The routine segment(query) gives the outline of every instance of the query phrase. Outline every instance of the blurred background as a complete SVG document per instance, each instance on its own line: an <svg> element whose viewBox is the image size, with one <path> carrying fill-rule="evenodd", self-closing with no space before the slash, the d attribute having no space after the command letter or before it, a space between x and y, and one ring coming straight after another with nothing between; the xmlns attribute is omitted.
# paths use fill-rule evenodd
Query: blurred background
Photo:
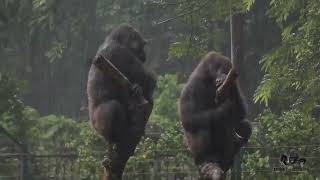
<svg viewBox="0 0 320 180"><path fill-rule="evenodd" d="M248 145L242 149L228 178L233 180L246 179L284 179L320 179L320 173L320 15L320 0L212 0L28 0L0 0L0 180L71 180L76 179L95 180L101 178L102 170L100 163L106 147L105 143L93 130L88 122L86 88L88 70L98 47L113 27L124 22L130 23L139 30L148 41L147 50L147 65L158 77L158 83L155 95L155 107L148 124L146 135L138 146L134 157L129 160L123 179L152 180L185 180L198 179L197 170L186 146L182 129L177 113L177 101L184 83L203 55L212 49L230 57L230 9L233 15L241 15L236 27L242 28L235 34L241 41L243 58L238 62L240 69L241 85L249 105L249 120L254 124L254 131ZM301 158L306 158L306 164L302 167L297 164L282 165L279 159L281 154L288 153L290 149L295 149Z"/></svg>

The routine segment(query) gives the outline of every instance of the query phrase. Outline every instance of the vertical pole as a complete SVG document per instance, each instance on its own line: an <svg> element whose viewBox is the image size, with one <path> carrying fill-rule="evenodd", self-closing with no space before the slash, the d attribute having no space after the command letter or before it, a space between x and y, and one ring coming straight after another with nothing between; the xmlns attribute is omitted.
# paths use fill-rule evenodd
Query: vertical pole
<svg viewBox="0 0 320 180"><path fill-rule="evenodd" d="M240 65L242 61L243 63L244 57L243 34L243 27L244 21L243 14L238 13L233 15L232 10L232 0L230 0L229 10L230 16L230 21L231 51L231 59L233 66L240 70ZM241 180L242 171L241 167L241 163L242 149L240 149L240 150L235 156L234 163L232 169L231 176L231 180ZM240 78L240 85L244 83L241 83L241 76Z"/></svg>
<svg viewBox="0 0 320 180"><path fill-rule="evenodd" d="M20 160L20 175L19 179L22 180L27 180L32 179L32 178L29 165L30 155L24 151L23 151L20 156L19 158Z"/></svg>
<svg viewBox="0 0 320 180"><path fill-rule="evenodd" d="M232 62L233 64L234 62L234 50L233 41L234 43L233 38L233 20L232 16L233 18L232 11L232 0L229 0L229 15L230 21L229 19L230 25L230 49L231 53L230 51L231 56L230 58Z"/></svg>
<svg viewBox="0 0 320 180"><path fill-rule="evenodd" d="M160 171L160 161L157 156L156 158L153 162L153 167L151 180L155 180L159 179L159 175L158 174Z"/></svg>
<svg viewBox="0 0 320 180"><path fill-rule="evenodd" d="M20 178L20 180L24 180L24 173L25 175L24 170L25 164L23 163L25 163L23 155L21 155L19 159L20 159L20 174L19 172L20 176L19 180Z"/></svg>

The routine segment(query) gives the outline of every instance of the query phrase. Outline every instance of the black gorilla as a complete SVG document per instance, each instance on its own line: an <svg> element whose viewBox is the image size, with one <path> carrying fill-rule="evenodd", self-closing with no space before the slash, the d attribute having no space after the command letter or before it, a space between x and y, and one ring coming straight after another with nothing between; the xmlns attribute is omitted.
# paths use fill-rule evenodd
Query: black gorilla
<svg viewBox="0 0 320 180"><path fill-rule="evenodd" d="M246 115L246 104L236 80L227 92L225 98L216 102L216 91L219 86L225 79L232 66L231 61L226 57L214 52L209 52L202 60L191 75L182 92L180 99L180 116L187 138L189 147L195 159L195 163L200 169L201 176L205 179L224 179L225 173L233 163L234 156L239 150L248 140L251 134L251 124L245 119Z"/></svg>
<svg viewBox="0 0 320 180"><path fill-rule="evenodd" d="M111 32L104 42L99 48L96 57L102 55L106 58L134 84L133 88L127 88L119 87L112 78L102 72L96 65L92 64L88 76L87 89L89 109L89 116L92 124L96 131L105 138L109 145L109 149L107 153L107 158L103 161L107 174L106 178L109 180L120 180L126 163L129 158L134 152L135 148L144 132L146 124L153 107L153 100L152 96L156 83L156 81L152 74L145 68L143 64L146 60L144 49L145 41L137 31L129 25L122 24ZM141 106L132 103L129 99L136 94L142 95L149 103Z"/></svg>

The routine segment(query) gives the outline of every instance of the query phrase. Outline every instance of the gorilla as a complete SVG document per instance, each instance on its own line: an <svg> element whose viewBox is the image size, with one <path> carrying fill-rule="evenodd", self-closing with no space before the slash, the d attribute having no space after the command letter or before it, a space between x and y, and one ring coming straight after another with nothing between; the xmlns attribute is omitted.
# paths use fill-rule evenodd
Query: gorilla
<svg viewBox="0 0 320 180"><path fill-rule="evenodd" d="M146 124L153 108L153 92L156 85L156 80L151 72L145 68L143 63L147 60L144 49L146 42L142 37L138 31L131 26L126 24L122 24L113 30L106 38L104 42L99 48L95 58L102 56L110 61L133 85L132 87L121 86L109 75L104 72L93 63L90 68L88 76L87 88L89 115L91 123L97 133L104 137L108 145L107 156L102 163L105 168L105 179L112 180L120 180L127 161L134 151L141 138L144 134ZM148 103L141 105L131 100L134 96L141 96L145 98Z"/></svg>
<svg viewBox="0 0 320 180"><path fill-rule="evenodd" d="M224 179L226 171L232 166L235 154L237 154L240 149L248 140L252 132L251 125L246 119L246 104L236 79L230 83L230 87L223 92L224 96L220 97L217 93L220 87L227 78L228 74L233 67L230 59L213 51L207 54L201 61L192 73L182 91L179 104L179 113L188 143L190 150L199 169L201 177L206 180L215 180Z"/></svg>

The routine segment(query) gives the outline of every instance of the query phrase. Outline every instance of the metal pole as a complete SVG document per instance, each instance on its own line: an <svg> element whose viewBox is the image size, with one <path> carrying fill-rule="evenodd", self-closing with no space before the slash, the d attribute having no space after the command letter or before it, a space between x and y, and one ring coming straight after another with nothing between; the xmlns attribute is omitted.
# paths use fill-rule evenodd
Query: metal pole
<svg viewBox="0 0 320 180"><path fill-rule="evenodd" d="M243 40L241 36L243 36L243 22L242 15L239 14L233 15L232 10L232 0L230 0L229 3L230 27L230 34L231 48L230 46L231 52L231 60L233 65L237 68L239 68L238 66L240 62L238 62L243 60L243 49L242 45L243 45L242 39ZM239 153L236 154L234 158L234 163L231 172L231 180L241 180L242 169L241 168L241 163L242 149L240 149Z"/></svg>
<svg viewBox="0 0 320 180"><path fill-rule="evenodd" d="M230 21L230 49L231 53L230 51L231 56L230 58L232 63L234 63L234 52L233 41L234 43L233 38L233 22L232 7L232 0L229 0L229 17L230 15L229 19L230 17L229 23Z"/></svg>

